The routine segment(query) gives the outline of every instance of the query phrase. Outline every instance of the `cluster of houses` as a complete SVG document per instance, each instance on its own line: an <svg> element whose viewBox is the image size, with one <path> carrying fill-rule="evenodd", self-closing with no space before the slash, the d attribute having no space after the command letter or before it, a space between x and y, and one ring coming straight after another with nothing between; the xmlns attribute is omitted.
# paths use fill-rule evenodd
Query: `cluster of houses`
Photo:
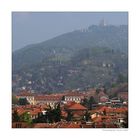
<svg viewBox="0 0 140 140"><path fill-rule="evenodd" d="M48 95L40 95L33 93L35 94L25 91L21 92L20 94L16 96L17 99L26 98L29 103L29 104L34 105L45 104L53 106L58 103L63 102L63 103L72 102L72 101L77 103L81 103L82 102L84 98L90 98L91 96L95 97L98 102L98 104L113 104L111 103L118 104L127 104L128 100L128 92L121 92L117 94L117 97L110 99L109 100L109 96L102 91L96 95L95 90L93 89L86 92L69 91L63 92L65 93L60 93Z"/></svg>
<svg viewBox="0 0 140 140"><path fill-rule="evenodd" d="M27 99L27 100L29 104L25 105L13 105L12 109L12 113L17 112L19 116L23 114L23 113L27 113L30 115L30 119L32 120L38 118L40 114L46 114L46 109L50 107L54 108L57 104L60 104L61 114L61 121L53 123L36 123L30 124L30 125L25 122L12 122L12 127L15 128L30 128L28 127L37 128L119 128L124 127L123 124L125 124L128 116L128 108L127 106L128 96L127 92L118 94L118 98L116 99L109 99L109 98L102 90L98 95L98 102L96 105L96 107L91 110L86 106L82 104L84 99L86 98L90 98L91 96L95 97L95 90L89 90L86 94L85 92L81 93L76 91L73 92L71 91L59 94L43 95L34 94L25 91L16 96L17 99ZM70 111L72 117L70 121L67 121L67 118ZM123 99L123 103L122 101L121 99ZM88 119L87 117L88 114Z"/></svg>
<svg viewBox="0 0 140 140"><path fill-rule="evenodd" d="M17 99L23 99L23 98L25 99L26 98L30 105L40 105L44 104L52 106L56 105L57 103L64 102L62 103L73 102L80 103L84 98L85 97L84 94L75 92L70 92L61 94L57 93L59 94L43 95L39 95L33 94L25 91L16 96Z"/></svg>

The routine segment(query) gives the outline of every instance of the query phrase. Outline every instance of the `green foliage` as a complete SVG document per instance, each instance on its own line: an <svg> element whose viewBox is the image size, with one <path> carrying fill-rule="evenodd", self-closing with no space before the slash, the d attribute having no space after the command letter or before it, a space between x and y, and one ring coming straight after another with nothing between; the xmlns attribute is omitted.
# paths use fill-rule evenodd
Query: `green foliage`
<svg viewBox="0 0 140 140"><path fill-rule="evenodd" d="M43 115L43 113L39 113L38 116L38 118L33 119L32 122L35 123L47 123L48 121L47 122L46 117L47 116Z"/></svg>
<svg viewBox="0 0 140 140"><path fill-rule="evenodd" d="M15 95L12 95L12 104L18 104L18 100Z"/></svg>
<svg viewBox="0 0 140 140"><path fill-rule="evenodd" d="M60 104L57 104L55 108L53 109L51 108L46 110L46 122L50 123L57 122L61 121L61 113Z"/></svg>
<svg viewBox="0 0 140 140"><path fill-rule="evenodd" d="M54 111L55 117L55 122L57 122L61 121L61 110L60 105L59 103Z"/></svg>
<svg viewBox="0 0 140 140"><path fill-rule="evenodd" d="M20 116L19 116L17 111L15 109L14 112L12 114L12 122L19 122L20 120Z"/></svg>
<svg viewBox="0 0 140 140"><path fill-rule="evenodd" d="M89 109L92 110L92 105L96 103L94 97L92 95L89 100Z"/></svg>
<svg viewBox="0 0 140 140"><path fill-rule="evenodd" d="M106 109L104 109L103 114L104 115L106 116Z"/></svg>
<svg viewBox="0 0 140 140"><path fill-rule="evenodd" d="M21 105L25 105L29 104L26 98L19 98L18 102L20 106Z"/></svg>
<svg viewBox="0 0 140 140"><path fill-rule="evenodd" d="M32 122L32 120L30 114L27 112L25 112L21 115L20 116L16 110L14 110L14 112L12 114L12 122L25 122L29 124L33 123Z"/></svg>
<svg viewBox="0 0 140 140"><path fill-rule="evenodd" d="M70 122L68 121L72 121L72 119L73 113L72 115L71 111L66 112L68 113L66 120L66 121Z"/></svg>
<svg viewBox="0 0 140 140"><path fill-rule="evenodd" d="M100 88L97 88L96 91L97 94L99 94L101 90Z"/></svg>
<svg viewBox="0 0 140 140"><path fill-rule="evenodd" d="M65 96L63 96L62 99L63 102L65 100Z"/></svg>
<svg viewBox="0 0 140 140"><path fill-rule="evenodd" d="M90 114L87 110L84 116L85 120L85 121L89 121L90 117Z"/></svg>
<svg viewBox="0 0 140 140"><path fill-rule="evenodd" d="M123 92L128 92L128 83L113 83L111 88L108 89L107 93L109 97L109 98L113 98L118 96L118 93Z"/></svg>
<svg viewBox="0 0 140 140"><path fill-rule="evenodd" d="M119 73L117 82L119 83L123 83L128 82L128 81L127 77L122 74L120 74Z"/></svg>
<svg viewBox="0 0 140 140"><path fill-rule="evenodd" d="M125 112L125 117L124 121L122 125L123 128L128 128L128 111Z"/></svg>
<svg viewBox="0 0 140 140"><path fill-rule="evenodd" d="M23 122L27 122L29 124L33 123L32 122L32 120L30 114L27 112L23 113L20 117L20 120Z"/></svg>
<svg viewBox="0 0 140 140"><path fill-rule="evenodd" d="M92 95L89 99L85 98L83 100L82 105L86 106L89 110L92 110L92 105L97 103Z"/></svg>
<svg viewBox="0 0 140 140"><path fill-rule="evenodd" d="M87 108L89 103L89 102L87 98L84 98L82 102L82 105L86 106Z"/></svg>

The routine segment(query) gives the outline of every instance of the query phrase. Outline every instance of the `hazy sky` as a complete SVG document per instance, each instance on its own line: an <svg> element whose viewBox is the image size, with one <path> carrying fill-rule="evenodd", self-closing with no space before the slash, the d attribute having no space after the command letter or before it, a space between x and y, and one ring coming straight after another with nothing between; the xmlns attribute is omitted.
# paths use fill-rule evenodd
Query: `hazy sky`
<svg viewBox="0 0 140 140"><path fill-rule="evenodd" d="M104 18L107 22L108 24L117 25L124 24L128 24L128 13L126 12L82 12L78 13L70 12L13 12L12 15L12 44L13 50L19 49L27 45L36 43L44 41L64 33L72 31L76 29L85 28L91 25L96 24L96 25Z"/></svg>

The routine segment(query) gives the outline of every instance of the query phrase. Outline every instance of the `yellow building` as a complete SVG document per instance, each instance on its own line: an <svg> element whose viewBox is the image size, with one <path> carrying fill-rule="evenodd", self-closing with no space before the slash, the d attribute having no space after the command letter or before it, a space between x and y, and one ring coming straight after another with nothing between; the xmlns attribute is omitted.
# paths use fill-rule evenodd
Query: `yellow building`
<svg viewBox="0 0 140 140"><path fill-rule="evenodd" d="M29 103L29 104L34 105L35 105L35 98L33 94L26 91L23 92L16 96L18 98L16 99L26 98Z"/></svg>

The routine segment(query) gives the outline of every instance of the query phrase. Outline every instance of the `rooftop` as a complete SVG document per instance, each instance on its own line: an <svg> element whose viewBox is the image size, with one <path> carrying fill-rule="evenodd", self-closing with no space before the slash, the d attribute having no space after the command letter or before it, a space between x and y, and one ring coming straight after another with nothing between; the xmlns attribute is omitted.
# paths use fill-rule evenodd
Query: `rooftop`
<svg viewBox="0 0 140 140"><path fill-rule="evenodd" d="M68 106L68 110L87 110L87 108L80 104L76 103L74 104L69 107Z"/></svg>

